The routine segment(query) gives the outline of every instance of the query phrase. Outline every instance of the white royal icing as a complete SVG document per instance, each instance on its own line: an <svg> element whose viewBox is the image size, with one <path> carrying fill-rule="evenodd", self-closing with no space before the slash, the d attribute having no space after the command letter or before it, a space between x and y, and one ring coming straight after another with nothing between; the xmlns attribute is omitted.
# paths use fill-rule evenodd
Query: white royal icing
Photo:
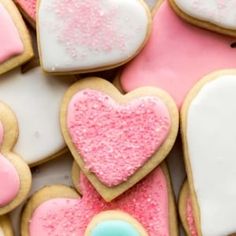
<svg viewBox="0 0 236 236"><path fill-rule="evenodd" d="M207 83L193 99L188 110L187 117L187 137L189 156L192 170L194 187L197 196L200 212L202 235L207 236L216 236L229 235L236 232L236 186L235 182L236 178L236 75L225 75Z"/></svg>
<svg viewBox="0 0 236 236"><path fill-rule="evenodd" d="M0 236L5 236L5 235L1 227L0 228Z"/></svg>
<svg viewBox="0 0 236 236"><path fill-rule="evenodd" d="M61 101L65 92L75 79L71 77L62 78L60 77L46 76L39 67L31 70L22 75L18 69L11 72L0 77L0 100L8 104L15 113L17 117L19 129L19 137L14 149L16 153L20 154L25 161L29 164L41 161L46 158L51 156L62 149L65 145L60 129L59 116Z"/></svg>
<svg viewBox="0 0 236 236"><path fill-rule="evenodd" d="M206 21L222 27L225 28L235 30L236 28L236 1L234 0L174 0L178 7L183 11L189 15L200 20Z"/></svg>
<svg viewBox="0 0 236 236"><path fill-rule="evenodd" d="M111 0L74 0L70 1L66 0L41 0L39 5L38 22L39 39L41 54L41 59L44 69L49 72L61 72L87 70L117 64L131 58L143 44L147 36L149 25L150 15L144 5L140 0L131 0L133 1L121 0L117 1Z"/></svg>
<svg viewBox="0 0 236 236"><path fill-rule="evenodd" d="M159 3L157 2L161 0L145 0L145 1L151 10L152 9L157 5L155 4Z"/></svg>

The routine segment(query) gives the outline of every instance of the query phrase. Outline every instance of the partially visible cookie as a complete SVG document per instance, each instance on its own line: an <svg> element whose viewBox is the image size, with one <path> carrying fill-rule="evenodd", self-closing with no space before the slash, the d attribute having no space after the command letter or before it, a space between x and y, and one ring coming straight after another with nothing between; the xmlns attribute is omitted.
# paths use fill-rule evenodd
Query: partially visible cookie
<svg viewBox="0 0 236 236"><path fill-rule="evenodd" d="M174 236L178 236L178 231L174 200L169 177L168 172L165 165L163 164L135 186L121 196L109 203L105 202L82 173L76 184L81 189L82 197L77 196L74 190L67 187L58 186L46 187L35 194L28 202L22 216L22 236L55 236L59 234L65 236L78 235L76 236L93 235L102 235L105 229L108 236L116 236L114 229L116 228L118 232L128 236L138 235L143 236L155 236L159 235ZM78 166L74 166L72 174L78 176L79 171Z"/></svg>
<svg viewBox="0 0 236 236"><path fill-rule="evenodd" d="M203 28L217 32L223 34L229 35L235 37L236 35L236 19L235 14L236 4L235 0L228 0L226 1L216 0L169 0L173 8L179 16L190 23Z"/></svg>
<svg viewBox="0 0 236 236"><path fill-rule="evenodd" d="M13 152L14 146L17 140L18 134L17 120L13 112L4 104L0 102L0 194L0 215L6 214L18 206L27 196L31 186L31 173L29 168L18 155Z"/></svg>
<svg viewBox="0 0 236 236"><path fill-rule="evenodd" d="M110 82L94 77L90 77L79 81L70 87L66 93L62 102L61 113L61 122L62 132L66 142L76 161L83 172L106 201L110 201L130 188L144 177L163 161L171 149L175 141L178 130L178 111L171 97L163 91L152 87L146 87L135 90L123 96Z"/></svg>
<svg viewBox="0 0 236 236"><path fill-rule="evenodd" d="M7 216L0 216L0 236L11 236L15 235L13 233L12 226L10 220Z"/></svg>
<svg viewBox="0 0 236 236"><path fill-rule="evenodd" d="M31 43L31 39L29 33L23 20L18 10L12 0L0 0L0 36L1 34L0 41L0 75L24 63L33 57L33 51Z"/></svg>

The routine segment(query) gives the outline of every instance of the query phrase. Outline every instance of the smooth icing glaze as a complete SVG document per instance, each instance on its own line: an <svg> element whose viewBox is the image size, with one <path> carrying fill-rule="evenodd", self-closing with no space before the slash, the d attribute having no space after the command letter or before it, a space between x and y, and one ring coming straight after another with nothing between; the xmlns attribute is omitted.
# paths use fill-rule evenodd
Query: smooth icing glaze
<svg viewBox="0 0 236 236"><path fill-rule="evenodd" d="M90 236L140 236L140 235L136 228L131 224L125 221L119 220L108 220L110 221L105 221L98 223L94 229L92 231Z"/></svg>
<svg viewBox="0 0 236 236"><path fill-rule="evenodd" d="M110 210L114 210L118 209L128 213L139 221L147 231L149 236L153 236L162 235L169 236L168 194L168 189L166 179L164 174L160 168L158 168L140 182L121 196L109 203L105 202L85 177L81 174L80 183L80 187L83 193L82 199L52 199L43 203L37 208L35 210L29 223L29 236L54 236L58 235L69 236L74 235L79 236L83 236L88 225L90 223L94 216L103 211Z"/></svg>
<svg viewBox="0 0 236 236"><path fill-rule="evenodd" d="M16 197L20 189L20 181L19 176L16 170L12 164L1 154L0 155L0 201L0 207L6 206L9 203Z"/></svg>
<svg viewBox="0 0 236 236"><path fill-rule="evenodd" d="M148 11L139 0L131 0L133 1L121 0L117 1L109 0L41 0L39 8L38 21L39 36L42 60L43 66L46 71L53 72L58 72L75 71L87 69L101 68L108 65L118 64L130 58L140 47L144 42L147 36L149 21Z"/></svg>
<svg viewBox="0 0 236 236"><path fill-rule="evenodd" d="M0 225L0 236L5 236L5 235Z"/></svg>
<svg viewBox="0 0 236 236"><path fill-rule="evenodd" d="M236 1L234 0L174 0L175 4L184 12L193 17L201 20L209 22L227 29L231 29L236 30L236 11L235 13L236 5Z"/></svg>
<svg viewBox="0 0 236 236"><path fill-rule="evenodd" d="M125 68L120 78L123 89L127 92L139 87L147 85L151 85L159 87L167 91L175 100L179 108L182 104L183 100L187 93L197 81L210 72L221 69L236 68L236 49L230 47L235 40L229 37L219 35L212 32L201 29L186 23L175 14L166 0L160 7L154 17L152 34L147 44L140 54Z"/></svg>
<svg viewBox="0 0 236 236"><path fill-rule="evenodd" d="M165 140L169 132L171 125L170 115L168 109L163 101L156 97L142 97L134 100L125 105L121 105L115 102L112 98L101 92L96 90L86 89L75 94L72 98L68 106L67 115L67 125L72 141L81 157L85 163L85 168L96 175L101 182L110 187L115 186L125 181L139 169L154 154Z"/></svg>
<svg viewBox="0 0 236 236"><path fill-rule="evenodd" d="M40 68L35 68L22 75L20 70L16 70L0 77L0 99L9 105L14 111L17 117L19 129L19 137L14 149L16 153L20 154L28 164L32 164L44 160L44 159L53 155L65 147L64 140L60 131L59 116L60 104L63 96L68 87L73 83L74 79L70 77L65 78L49 76L43 73Z"/></svg>
<svg viewBox="0 0 236 236"><path fill-rule="evenodd" d="M36 0L15 0L15 1L23 10L34 22L36 19Z"/></svg>
<svg viewBox="0 0 236 236"><path fill-rule="evenodd" d="M0 64L6 61L11 58L20 54L24 52L24 47L22 42L18 31L9 13L1 3L0 4L0 36L1 34L0 41Z"/></svg>
<svg viewBox="0 0 236 236"><path fill-rule="evenodd" d="M194 216L193 211L191 198L189 198L191 197L187 198L186 207L186 215L188 227L189 231L191 236L198 236L197 230L196 228Z"/></svg>
<svg viewBox="0 0 236 236"><path fill-rule="evenodd" d="M222 75L216 79L207 83L193 99L188 109L186 133L189 155L189 159L191 166L194 187L200 211L201 227L202 235L207 236L216 236L229 235L236 232L236 226L235 222L236 214L236 206L235 202L236 194L236 188L235 184L236 174L235 168L236 160L236 147L235 143L236 131L235 121L236 117L236 107L234 103L236 99L236 75Z"/></svg>

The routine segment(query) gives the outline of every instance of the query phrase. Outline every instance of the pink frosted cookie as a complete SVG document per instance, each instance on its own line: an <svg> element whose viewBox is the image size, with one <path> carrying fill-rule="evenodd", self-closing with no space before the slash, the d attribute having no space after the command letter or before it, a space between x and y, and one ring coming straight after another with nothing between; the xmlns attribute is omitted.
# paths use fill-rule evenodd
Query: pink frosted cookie
<svg viewBox="0 0 236 236"><path fill-rule="evenodd" d="M21 11L22 13L32 26L35 27L36 21L36 8L37 0L14 0L14 1L17 5Z"/></svg>
<svg viewBox="0 0 236 236"><path fill-rule="evenodd" d="M62 102L61 113L61 122L62 132L66 142L75 159L84 173L106 201L110 201L121 194L139 181L163 161L166 156L171 149L175 141L178 129L178 111L173 100L164 92L156 88L150 87L146 87L138 89L126 95L122 95L111 83L96 77L91 77L79 81L70 87L66 93Z"/></svg>
<svg viewBox="0 0 236 236"><path fill-rule="evenodd" d="M146 3L142 0L131 0L133 1L121 0L117 1L111 0L50 0L39 0L38 6L37 27L41 66L47 73L58 73L62 74L98 71L117 67L131 60L144 46L149 36L151 24L151 15Z"/></svg>
<svg viewBox="0 0 236 236"><path fill-rule="evenodd" d="M127 65L120 77L120 82L123 89L127 92L131 91L136 88L147 85L151 85L159 87L167 91L175 100L178 106L180 107L187 93L193 86L193 85L205 75L215 70L232 68L236 68L236 48L231 48L231 44L235 42L235 39L229 37L223 36L192 26L180 19L170 7L167 0L165 0L160 6L155 15L153 21L153 30L149 41L144 49L131 63Z"/></svg>
<svg viewBox="0 0 236 236"><path fill-rule="evenodd" d="M23 162L19 156L12 152L12 148L13 149L18 136L18 131L17 122L15 116L12 112L7 106L0 102L0 194L0 215L6 214L18 206L26 198L31 186L31 173L29 167Z"/></svg>
<svg viewBox="0 0 236 236"><path fill-rule="evenodd" d="M7 216L0 216L0 236L12 236L14 235L13 232L10 220L9 219Z"/></svg>
<svg viewBox="0 0 236 236"><path fill-rule="evenodd" d="M165 165L162 165L126 193L109 203L105 202L92 186L85 176L81 174L79 179L74 177L77 186L83 195L80 199L74 191L66 187L58 186L47 187L34 194L27 204L22 216L22 236L53 236L60 235L69 236L73 235L82 236L100 236L105 235L114 236L118 235L129 236L155 236L159 235L174 236L178 235L174 202L168 173ZM78 167L74 165L73 172L73 176L79 176Z"/></svg>
<svg viewBox="0 0 236 236"><path fill-rule="evenodd" d="M178 15L190 23L211 30L227 35L236 36L236 16L235 12L236 6L236 0L169 0L174 9Z"/></svg>
<svg viewBox="0 0 236 236"><path fill-rule="evenodd" d="M12 1L13 0L0 0L0 75L24 63L33 57L33 53L30 36L28 31L22 18L16 7Z"/></svg>
<svg viewBox="0 0 236 236"><path fill-rule="evenodd" d="M235 168L236 162L236 150L235 146L236 128L235 124L236 116L236 107L235 103L236 97L236 70L223 70L208 75L198 82L190 92L186 98L181 113L181 118L182 138L184 149L186 168L190 192L190 197L192 200L192 207L198 235L230 235L236 233L236 225L235 221L236 215L236 204L235 206L236 190L235 182L236 176Z"/></svg>

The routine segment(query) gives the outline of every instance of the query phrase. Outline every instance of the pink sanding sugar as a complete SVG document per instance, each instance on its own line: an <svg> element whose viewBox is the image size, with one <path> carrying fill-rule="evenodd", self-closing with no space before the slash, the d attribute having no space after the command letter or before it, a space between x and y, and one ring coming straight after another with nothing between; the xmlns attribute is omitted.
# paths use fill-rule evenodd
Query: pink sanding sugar
<svg viewBox="0 0 236 236"><path fill-rule="evenodd" d="M81 199L65 199L61 198L48 200L40 205L34 212L29 225L30 236L62 236L70 236L74 235L79 236L84 236L84 233L88 225L94 216L102 211L111 210L121 210L128 213L139 221L147 231L149 236L169 236L168 194L168 188L165 176L161 168L158 168L154 171L138 184L115 200L109 203L105 202L85 177L81 174L80 186L83 196Z"/></svg>
<svg viewBox="0 0 236 236"><path fill-rule="evenodd" d="M95 174L101 182L110 187L115 186L125 181L139 169L159 148L166 138L169 132L171 124L169 112L165 104L157 97L142 97L134 100L125 105L118 104L110 97L98 91L88 89L79 92L73 96L69 104L67 114L67 125L72 140L75 146L84 162L87 169Z"/></svg>

